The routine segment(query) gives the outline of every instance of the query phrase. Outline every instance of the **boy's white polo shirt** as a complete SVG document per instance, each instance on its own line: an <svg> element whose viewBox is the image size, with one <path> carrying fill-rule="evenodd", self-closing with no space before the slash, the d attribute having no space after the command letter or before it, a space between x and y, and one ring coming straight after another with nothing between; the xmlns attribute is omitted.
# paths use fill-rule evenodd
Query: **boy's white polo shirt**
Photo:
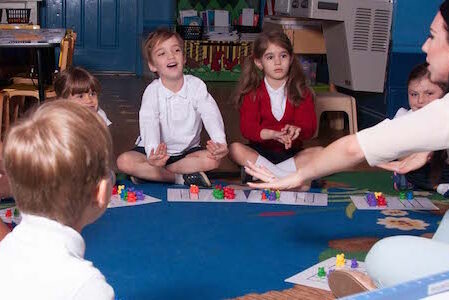
<svg viewBox="0 0 449 300"><path fill-rule="evenodd" d="M167 145L167 153L170 155L178 155L191 148L200 145L200 136L203 124L211 139L216 142L226 144L223 119L216 103L212 96L208 93L206 85L201 79L191 75L184 75L184 82L182 87L178 92L174 93L165 87L160 79L154 80L146 89L142 98L142 104L139 113L140 136L136 142L138 146L145 147L146 154L149 155L151 148L155 150L162 141Z"/></svg>
<svg viewBox="0 0 449 300"><path fill-rule="evenodd" d="M22 222L0 242L0 281L5 287L1 292L1 298L8 299L114 299L114 291L99 270L95 268L91 262L84 259L85 244L81 235L72 228L46 218L32 215L22 214Z"/></svg>

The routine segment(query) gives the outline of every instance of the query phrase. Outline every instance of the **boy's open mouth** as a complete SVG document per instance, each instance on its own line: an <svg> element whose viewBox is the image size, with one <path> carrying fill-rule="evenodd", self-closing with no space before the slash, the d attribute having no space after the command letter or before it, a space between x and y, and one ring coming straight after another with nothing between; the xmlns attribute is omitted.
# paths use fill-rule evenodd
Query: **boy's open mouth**
<svg viewBox="0 0 449 300"><path fill-rule="evenodd" d="M172 68L177 66L177 63L175 62L171 63L170 62L167 66L168 68Z"/></svg>

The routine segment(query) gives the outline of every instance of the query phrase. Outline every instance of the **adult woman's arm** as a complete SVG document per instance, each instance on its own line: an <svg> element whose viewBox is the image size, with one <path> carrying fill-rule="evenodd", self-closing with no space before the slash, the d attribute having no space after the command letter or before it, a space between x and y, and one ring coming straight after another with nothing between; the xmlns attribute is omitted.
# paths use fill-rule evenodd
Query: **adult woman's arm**
<svg viewBox="0 0 449 300"><path fill-rule="evenodd" d="M358 142L356 135L350 135L342 138L329 145L316 155L315 159L299 169L296 173L281 179L278 179L264 169L249 163L245 168L247 173L266 182L260 183L248 183L251 187L260 188L285 189L290 189L300 187L305 183L312 179L318 178L323 176L344 170L356 165L364 160L364 154Z"/></svg>

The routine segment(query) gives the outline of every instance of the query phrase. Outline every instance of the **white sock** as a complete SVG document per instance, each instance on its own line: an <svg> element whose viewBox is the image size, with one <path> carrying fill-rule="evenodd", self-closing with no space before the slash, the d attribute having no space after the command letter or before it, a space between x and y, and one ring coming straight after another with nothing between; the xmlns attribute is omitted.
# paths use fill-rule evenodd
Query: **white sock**
<svg viewBox="0 0 449 300"><path fill-rule="evenodd" d="M449 189L449 184L439 184L436 189L439 194L444 195Z"/></svg>
<svg viewBox="0 0 449 300"><path fill-rule="evenodd" d="M263 156L259 155L255 163L257 165L263 166L265 167L276 176L276 177L281 178L285 177L289 175L289 172L287 172L279 168Z"/></svg>
<svg viewBox="0 0 449 300"><path fill-rule="evenodd" d="M175 184L184 184L184 181L183 174L179 174L175 173Z"/></svg>
<svg viewBox="0 0 449 300"><path fill-rule="evenodd" d="M290 158L275 165L279 168L285 171L291 173L289 174L296 172L297 168L296 167L295 161L293 157Z"/></svg>

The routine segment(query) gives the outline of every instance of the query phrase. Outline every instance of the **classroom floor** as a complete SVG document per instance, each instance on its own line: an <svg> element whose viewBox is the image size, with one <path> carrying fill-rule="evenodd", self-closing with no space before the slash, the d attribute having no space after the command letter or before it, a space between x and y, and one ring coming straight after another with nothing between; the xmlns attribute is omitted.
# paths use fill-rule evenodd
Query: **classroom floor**
<svg viewBox="0 0 449 300"><path fill-rule="evenodd" d="M163 201L147 205L108 209L98 221L82 230L86 243L86 259L93 261L114 288L117 299L233 299L237 297L242 300L304 299L312 300L333 299L331 293L302 285L293 286L283 280L343 251L346 258L354 258L363 262L367 252L375 242L384 237L403 234L430 237L435 231L442 217L426 211L370 210L357 210L350 199L350 195L363 195L368 190L394 194L389 173L385 172L348 172L325 177L322 188L313 191L328 193L328 206L306 206L239 203L195 203L167 202L167 189L176 186L159 183L148 183L137 186L145 193ZM128 180L119 180L120 184L132 185ZM227 184L225 179L215 183Z"/></svg>
<svg viewBox="0 0 449 300"><path fill-rule="evenodd" d="M110 128L114 143L114 150L116 157L120 154L132 148L139 133L138 112L140 108L141 97L146 87L151 81L150 79L141 77L116 75L97 75L102 85L102 92L100 96L100 107L104 109L112 123ZM239 128L239 116L232 104L230 102L230 96L235 86L234 82L207 82L209 92L217 102L219 106L223 116L227 133L228 143L237 140L241 140ZM322 119L320 130L319 137L304 143L304 147L317 146L325 146L348 133L347 124L344 131L338 131L330 129L326 121ZM237 166L227 159L222 164L219 169L222 176L233 177L238 176L238 170ZM362 164L353 170L373 170L369 166Z"/></svg>

